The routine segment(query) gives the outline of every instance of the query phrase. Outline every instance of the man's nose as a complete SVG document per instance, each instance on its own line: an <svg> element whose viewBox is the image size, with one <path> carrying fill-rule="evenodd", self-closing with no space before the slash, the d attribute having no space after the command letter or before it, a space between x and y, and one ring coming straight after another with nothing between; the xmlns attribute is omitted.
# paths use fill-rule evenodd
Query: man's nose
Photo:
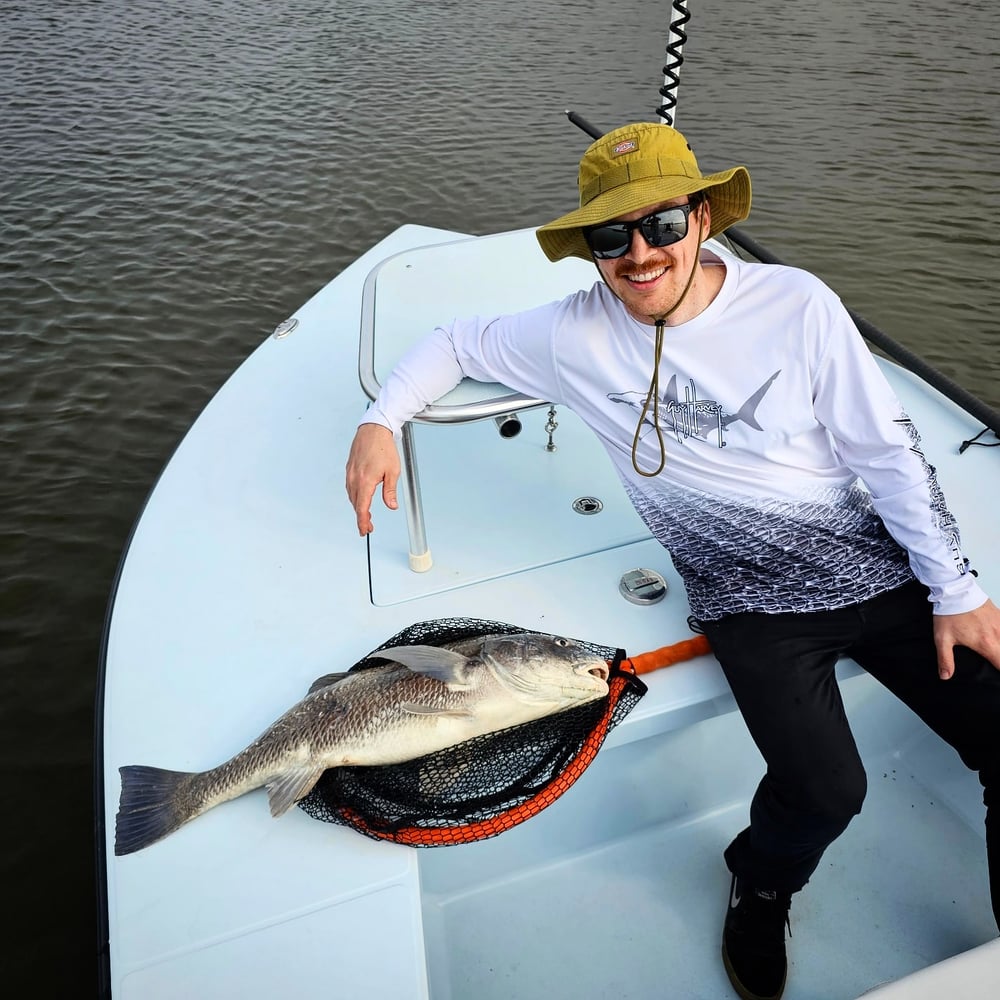
<svg viewBox="0 0 1000 1000"><path fill-rule="evenodd" d="M635 258L637 256L644 256L648 250L656 249L644 237L640 228L636 227L630 234L630 242L627 256Z"/></svg>

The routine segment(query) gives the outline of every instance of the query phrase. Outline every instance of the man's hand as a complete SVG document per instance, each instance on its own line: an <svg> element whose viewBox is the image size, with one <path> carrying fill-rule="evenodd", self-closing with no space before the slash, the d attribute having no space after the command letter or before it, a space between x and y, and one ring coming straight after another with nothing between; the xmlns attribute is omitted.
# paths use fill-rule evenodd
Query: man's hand
<svg viewBox="0 0 1000 1000"><path fill-rule="evenodd" d="M382 483L382 500L386 507L393 510L398 508L396 488L400 473L400 463L392 432L381 425L366 423L359 426L353 441L346 468L346 488L349 499L356 512L359 534L364 537L374 529L370 508L376 488Z"/></svg>
<svg viewBox="0 0 1000 1000"><path fill-rule="evenodd" d="M944 680L950 679L954 672L954 646L959 645L967 647L987 658L996 668L1000 670L1000 611L990 599L985 604L974 610L965 613L949 615L935 615L934 620L934 637L938 656L939 676Z"/></svg>

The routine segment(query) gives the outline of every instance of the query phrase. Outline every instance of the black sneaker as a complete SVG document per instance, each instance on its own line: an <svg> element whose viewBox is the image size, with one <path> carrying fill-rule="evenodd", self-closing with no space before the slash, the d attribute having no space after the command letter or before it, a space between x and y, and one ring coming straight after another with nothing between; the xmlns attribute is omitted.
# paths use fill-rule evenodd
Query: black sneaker
<svg viewBox="0 0 1000 1000"><path fill-rule="evenodd" d="M724 964L731 983L743 1000L779 1000L783 992L787 970L784 931L789 922L790 894L758 889L746 885L734 875L732 881L731 895L725 922L722 950Z"/></svg>

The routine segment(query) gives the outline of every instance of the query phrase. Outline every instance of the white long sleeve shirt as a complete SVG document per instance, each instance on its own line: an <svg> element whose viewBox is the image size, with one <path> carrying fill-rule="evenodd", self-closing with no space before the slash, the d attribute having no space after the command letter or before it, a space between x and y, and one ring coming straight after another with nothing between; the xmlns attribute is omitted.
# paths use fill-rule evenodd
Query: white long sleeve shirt
<svg viewBox="0 0 1000 1000"><path fill-rule="evenodd" d="M704 311L686 323L665 328L659 376L659 422L667 458L662 472L651 479L635 473L631 445L648 390L654 355L654 327L636 322L602 282L557 302L517 314L460 320L436 330L402 359L362 421L379 423L398 434L404 422L469 375L571 408L597 434L607 451L636 510L670 555L686 586L693 615L706 621L739 611L780 612L831 609L862 601L917 577L928 587L936 614L973 610L986 600L962 554L957 526L946 506L934 472L920 451L919 437L837 296L816 277L795 268L719 259L706 251L702 263L727 269L721 291ZM656 469L661 453L649 409L636 454L641 469Z"/></svg>

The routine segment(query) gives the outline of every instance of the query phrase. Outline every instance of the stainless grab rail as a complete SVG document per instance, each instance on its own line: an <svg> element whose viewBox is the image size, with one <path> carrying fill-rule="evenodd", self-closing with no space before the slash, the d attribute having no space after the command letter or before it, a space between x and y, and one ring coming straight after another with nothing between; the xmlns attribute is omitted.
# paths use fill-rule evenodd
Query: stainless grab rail
<svg viewBox="0 0 1000 1000"><path fill-rule="evenodd" d="M452 424L501 417L548 404L545 400L538 399L491 384L483 389L491 394L479 399L456 403L436 403L429 405L403 426L400 440L402 483L407 524L410 568L415 572L425 572L432 567L433 561L428 544L412 423ZM382 386L375 371L375 325L376 285L380 269L394 257L388 257L370 272L364 283L362 295L358 364L359 379L363 390L370 400L375 400ZM463 384L474 384L472 380L466 379Z"/></svg>

